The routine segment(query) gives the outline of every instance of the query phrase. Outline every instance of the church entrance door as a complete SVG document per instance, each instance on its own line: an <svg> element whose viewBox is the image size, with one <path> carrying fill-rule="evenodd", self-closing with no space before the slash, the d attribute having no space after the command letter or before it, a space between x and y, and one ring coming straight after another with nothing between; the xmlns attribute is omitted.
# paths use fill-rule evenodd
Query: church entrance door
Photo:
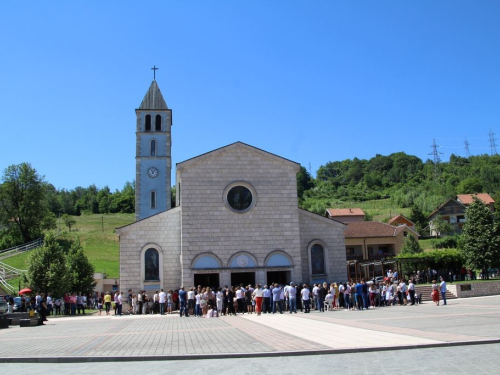
<svg viewBox="0 0 500 375"><path fill-rule="evenodd" d="M242 283L245 287L250 284L255 287L255 272L237 272L235 273L231 273L231 285L234 286L238 286Z"/></svg>
<svg viewBox="0 0 500 375"><path fill-rule="evenodd" d="M290 278L290 271L271 271L267 272L267 284L273 283L277 283L282 285L286 285L291 281Z"/></svg>
<svg viewBox="0 0 500 375"><path fill-rule="evenodd" d="M220 286L219 281L219 273L209 273L207 274L194 274L194 285L196 288L199 284L203 287L207 287L207 286L215 289L215 290Z"/></svg>

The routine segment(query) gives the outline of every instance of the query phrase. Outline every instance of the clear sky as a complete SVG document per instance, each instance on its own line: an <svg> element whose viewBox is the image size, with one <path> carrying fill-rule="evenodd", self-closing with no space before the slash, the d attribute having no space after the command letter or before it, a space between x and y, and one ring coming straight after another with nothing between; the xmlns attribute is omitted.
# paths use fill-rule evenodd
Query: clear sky
<svg viewBox="0 0 500 375"><path fill-rule="evenodd" d="M0 168L28 161L57 188L71 189L92 184L114 190L135 179L135 113L153 78L151 66L158 65L157 81L169 107L173 109L173 164L237 141L241 141L300 163L314 172L325 162L357 157L364 158L401 151L427 159L434 138L445 161L451 153L465 156L464 141L467 136L471 155L490 153L488 133L492 130L500 139L500 2L495 0L471 1L304 1L4 1L0 2Z"/></svg>

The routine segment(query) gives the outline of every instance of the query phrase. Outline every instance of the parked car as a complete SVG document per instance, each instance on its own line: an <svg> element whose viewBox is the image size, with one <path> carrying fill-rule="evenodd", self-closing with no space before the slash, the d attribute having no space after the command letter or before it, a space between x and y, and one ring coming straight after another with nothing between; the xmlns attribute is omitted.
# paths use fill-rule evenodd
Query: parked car
<svg viewBox="0 0 500 375"><path fill-rule="evenodd" d="M2 299L0 301L0 314L4 314L7 313L8 309L7 303Z"/></svg>
<svg viewBox="0 0 500 375"><path fill-rule="evenodd" d="M377 276L371 281L374 281L376 283L382 283L384 280L384 276Z"/></svg>

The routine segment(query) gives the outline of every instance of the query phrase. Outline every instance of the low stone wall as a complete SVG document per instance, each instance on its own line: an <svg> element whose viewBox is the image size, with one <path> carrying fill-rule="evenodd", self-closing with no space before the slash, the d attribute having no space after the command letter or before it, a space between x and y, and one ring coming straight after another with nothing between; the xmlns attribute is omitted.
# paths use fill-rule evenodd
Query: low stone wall
<svg viewBox="0 0 500 375"><path fill-rule="evenodd" d="M468 284L447 284L447 289L452 293L459 298L477 297L482 296L496 295L500 295L500 281L493 281L489 282L485 281L483 282L474 283Z"/></svg>

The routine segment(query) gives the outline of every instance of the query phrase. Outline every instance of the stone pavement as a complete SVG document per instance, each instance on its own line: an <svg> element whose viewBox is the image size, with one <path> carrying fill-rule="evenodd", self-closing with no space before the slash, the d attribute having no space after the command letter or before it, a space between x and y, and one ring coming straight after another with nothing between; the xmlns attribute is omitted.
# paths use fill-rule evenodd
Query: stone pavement
<svg viewBox="0 0 500 375"><path fill-rule="evenodd" d="M242 315L209 319L203 318L181 318L177 315L158 316L92 316L53 318L44 326L0 330L0 362L23 362L36 361L59 362L176 359L279 356L296 354L343 353L366 351L382 351L418 347L438 347L468 343L500 342L500 296L452 300L448 305L436 307L432 302L421 305L383 308L366 311L349 311L339 310L322 313L314 312L308 314ZM463 346L454 349L461 352ZM433 348L439 352L443 348Z"/></svg>
<svg viewBox="0 0 500 375"><path fill-rule="evenodd" d="M233 358L159 361L127 362L118 361L114 362L64 363L6 363L1 365L2 370L7 374L17 373L25 375L38 375L42 373L73 374L121 374L125 373L194 375L201 374L233 375L256 374L262 375L269 374L331 374L336 373L348 375L394 375L398 374L411 375L436 375L451 374L458 375L485 374L498 375L500 366L500 345L495 344L473 345L456 347L428 348L405 350L392 350L380 352L352 353L297 356L246 358Z"/></svg>

